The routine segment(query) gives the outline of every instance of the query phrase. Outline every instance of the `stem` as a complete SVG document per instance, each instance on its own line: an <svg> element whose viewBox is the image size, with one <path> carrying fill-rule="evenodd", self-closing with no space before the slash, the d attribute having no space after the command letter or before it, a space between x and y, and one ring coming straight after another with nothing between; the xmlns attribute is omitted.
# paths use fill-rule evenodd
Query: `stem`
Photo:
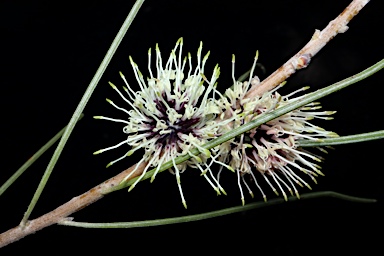
<svg viewBox="0 0 384 256"><path fill-rule="evenodd" d="M135 166L134 164L133 166L124 171L112 178L100 184L79 196L72 198L71 200L52 211L40 217L30 221L29 220L27 224L24 228L20 225L5 232L0 235L0 248L5 246L18 240L26 236L53 224L57 223L67 216L95 202L103 197L104 195L103 191L108 188L118 185L130 172L134 170ZM144 168L146 164L142 164L131 176L132 178L140 175Z"/></svg>
<svg viewBox="0 0 384 256"><path fill-rule="evenodd" d="M265 92L270 90L284 81L298 70L307 67L312 57L316 55L325 45L339 33L343 33L348 29L347 25L352 18L357 15L362 8L370 1L368 0L353 0L338 17L331 21L323 31L316 30L310 41L295 55L291 58L283 65L258 85L251 88L246 95L247 98L251 98L262 95Z"/></svg>
<svg viewBox="0 0 384 256"><path fill-rule="evenodd" d="M67 127L52 157L43 176L29 205L27 210L24 214L24 216L20 223L22 227L25 227L28 219L38 200L41 194L64 147L78 120L85 107L105 70L124 36L144 1L145 0L137 0L127 17L115 38L110 47L84 94L72 117L69 122Z"/></svg>

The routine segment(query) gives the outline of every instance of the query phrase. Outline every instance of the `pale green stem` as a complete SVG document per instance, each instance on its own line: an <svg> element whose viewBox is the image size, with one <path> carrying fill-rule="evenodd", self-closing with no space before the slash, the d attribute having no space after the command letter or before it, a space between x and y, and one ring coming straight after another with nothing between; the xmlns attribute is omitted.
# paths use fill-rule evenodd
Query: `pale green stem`
<svg viewBox="0 0 384 256"><path fill-rule="evenodd" d="M327 146L345 144L353 143L362 142L373 140L383 139L384 137L384 130L380 131L371 132L347 136L343 136L335 138L330 138L322 139L319 142L306 140L299 140L298 142L299 146L304 147L308 147Z"/></svg>
<svg viewBox="0 0 384 256"><path fill-rule="evenodd" d="M34 154L16 171L0 188L0 196L7 190L9 186L10 186L15 182L17 178L23 174L26 170L28 168L45 152L61 137L65 130L67 126L66 126L60 131L43 146ZM79 119L79 120L83 117L83 113Z"/></svg>
<svg viewBox="0 0 384 256"><path fill-rule="evenodd" d="M87 103L89 99L97 85L101 77L109 63L120 43L127 31L139 10L144 1L145 0L137 0L127 17L115 38L110 47L84 94L73 115L54 153L41 180L37 189L20 224L21 226L25 226L26 223L40 196L58 159L67 141Z"/></svg>
<svg viewBox="0 0 384 256"><path fill-rule="evenodd" d="M362 80L372 75L384 67L384 59L357 74L331 85L308 94L298 100L292 102L271 112L261 115L256 119L237 128L217 138L210 141L202 146L204 149L210 149L219 145L239 135L257 127L260 125L305 105L346 87ZM134 183L137 178L135 178L105 191L106 194L126 187ZM192 156L188 154L173 159L175 164L179 164L189 159ZM169 169L173 166L173 161L169 161L162 165L159 172ZM144 180L150 178L156 169L153 169L148 171L141 180ZM195 155L201 154L199 150L195 148L190 152Z"/></svg>
<svg viewBox="0 0 384 256"><path fill-rule="evenodd" d="M280 204L285 202L285 200L281 198L278 198L267 201L269 202L257 202L248 204L244 206L238 206L210 212L199 214L178 217L153 220L141 221L125 222L103 223L96 223L78 222L72 221L72 218L68 218L58 222L59 225L63 225L70 226L88 228L126 228L145 227L156 226L189 222L207 219L226 215L239 212ZM301 195L300 199L309 199L321 197L331 197L343 200L361 203L373 203L377 201L374 199L370 199L355 197L338 193L331 191L325 191L321 192L308 193ZM293 196L288 198L290 201L294 201L299 200L298 198Z"/></svg>

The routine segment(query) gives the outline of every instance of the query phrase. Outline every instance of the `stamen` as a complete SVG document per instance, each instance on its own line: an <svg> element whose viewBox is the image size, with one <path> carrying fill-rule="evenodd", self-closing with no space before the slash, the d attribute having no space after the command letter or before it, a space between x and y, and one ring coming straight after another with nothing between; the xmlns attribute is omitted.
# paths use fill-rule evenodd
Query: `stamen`
<svg viewBox="0 0 384 256"><path fill-rule="evenodd" d="M93 116L94 119L100 119L107 120L115 122L119 122L127 124L129 124L129 122L125 120L119 119L115 119L102 116Z"/></svg>

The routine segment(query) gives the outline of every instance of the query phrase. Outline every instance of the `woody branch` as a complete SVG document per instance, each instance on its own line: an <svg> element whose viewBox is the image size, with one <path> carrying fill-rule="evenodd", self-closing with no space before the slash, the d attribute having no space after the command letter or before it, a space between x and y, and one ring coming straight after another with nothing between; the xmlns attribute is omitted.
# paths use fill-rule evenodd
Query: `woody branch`
<svg viewBox="0 0 384 256"><path fill-rule="evenodd" d="M270 90L288 78L298 70L305 68L309 65L311 58L317 54L326 44L338 34L346 32L348 29L347 25L352 18L357 15L362 8L370 1L368 0L353 0L338 17L331 21L322 31L316 29L311 39L297 54L292 57L283 65L259 84L251 88L248 92L245 97L250 98L262 95L265 92Z"/></svg>
<svg viewBox="0 0 384 256"><path fill-rule="evenodd" d="M352 18L357 15L362 8L370 1L368 0L353 0L349 6L335 19L329 23L327 27L322 31L316 30L310 41L294 56L290 59L282 66L258 85L250 89L246 96L249 98L258 96L278 85L298 70L306 67L309 63L311 58L318 52L334 37L339 33L343 33L348 29L347 25ZM5 232L0 235L0 248L19 240L27 235L32 234L50 225L58 223L63 220L68 216L97 201L105 195L107 191L112 191L111 187L116 186L121 183L126 176L134 169L136 165L134 165L112 178L100 184L81 195L73 198L71 200L52 211L42 216L27 222L25 226L20 225ZM140 166L130 178L131 179L141 174L145 166L143 162Z"/></svg>

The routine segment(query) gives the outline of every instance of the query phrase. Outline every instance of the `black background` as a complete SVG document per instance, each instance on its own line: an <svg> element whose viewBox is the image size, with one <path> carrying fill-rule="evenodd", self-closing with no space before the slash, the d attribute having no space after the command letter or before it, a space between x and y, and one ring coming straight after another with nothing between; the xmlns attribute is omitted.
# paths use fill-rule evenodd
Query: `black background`
<svg viewBox="0 0 384 256"><path fill-rule="evenodd" d="M104 165L125 153L129 148L123 147L93 157L92 152L117 143L125 138L120 124L92 119L93 114L124 119L124 114L112 108L104 99L109 98L119 103L119 97L106 82L111 81L120 87L123 83L117 71L122 71L132 86L136 84L128 57L130 54L146 77L147 71L147 49L158 43L165 59L179 37L184 37L184 49L195 55L200 41L204 42L203 52L211 51L206 70L211 71L217 62L221 68L219 87L223 92L231 83L231 54L236 54L236 75L240 75L250 67L256 50L260 53L259 60L267 70L265 75L258 69L259 77L265 78L305 45L316 29L322 29L348 5L350 1L231 1L146 1L121 44L84 111L86 116L75 128L31 217L36 218L134 164L140 158L139 153L105 170ZM6 247L1 249L1 255L19 255L23 252L58 255L83 249L91 253L106 251L110 253L146 253L223 252L234 248L237 253L342 252L364 252L383 251L376 234L384 228L380 200L384 199L382 152L382 140L338 147L330 152L322 166L326 176L318 179L319 185L312 185L314 191L331 190L351 195L378 199L379 203L370 205L353 203L326 198L295 202L198 222L158 227L114 230L86 229L58 226L51 226ZM2 167L0 173L1 184L37 150L67 123L134 2L109 0L88 2L55 1L0 1L1 61L0 78ZM100 222L129 221L173 217L210 211L240 204L239 194L234 175L228 174L223 177L223 183L229 195L217 197L205 180L192 170L180 176L189 209L184 209L181 204L174 176L168 173L160 174L152 185L146 180L129 193L125 190L118 191L73 215L77 221ZM331 84L363 70L382 59L382 3L372 0L352 21L347 32L336 37L313 59L311 65L293 76L281 92L287 93L308 84L314 90ZM318 122L323 127L343 135L347 135L383 129L382 110L382 90L383 72L321 100L324 110L338 110L334 121ZM17 225L22 217L54 149L39 160L0 197L0 232L4 231ZM271 200L275 196L268 189L268 195ZM248 195L245 202L253 202ZM310 192L302 188L301 193Z"/></svg>

